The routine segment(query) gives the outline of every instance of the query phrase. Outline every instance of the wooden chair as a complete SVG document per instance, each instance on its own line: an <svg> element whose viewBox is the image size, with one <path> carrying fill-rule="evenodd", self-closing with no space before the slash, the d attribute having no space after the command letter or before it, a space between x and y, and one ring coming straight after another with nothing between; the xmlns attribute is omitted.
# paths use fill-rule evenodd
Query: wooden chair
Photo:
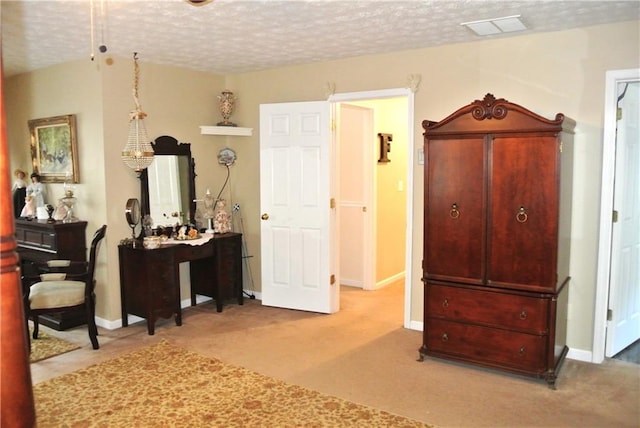
<svg viewBox="0 0 640 428"><path fill-rule="evenodd" d="M103 225L95 233L91 242L89 262L62 260L52 260L34 263L34 267L40 275L23 277L23 297L26 320L32 319L34 324L33 339L37 339L39 330L39 315L50 313L57 313L84 308L86 315L89 336L94 350L99 348L97 328L95 322L95 281L94 276L98 245L105 235L107 226Z"/></svg>

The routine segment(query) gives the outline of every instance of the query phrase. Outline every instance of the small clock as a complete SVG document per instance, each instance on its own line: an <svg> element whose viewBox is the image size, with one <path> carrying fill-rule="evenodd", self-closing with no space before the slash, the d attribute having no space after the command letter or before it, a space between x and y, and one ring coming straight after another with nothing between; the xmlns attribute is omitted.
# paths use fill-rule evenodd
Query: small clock
<svg viewBox="0 0 640 428"><path fill-rule="evenodd" d="M228 166L232 165L235 162L236 158L236 152L229 148L223 148L219 153L218 158L218 162L221 164Z"/></svg>

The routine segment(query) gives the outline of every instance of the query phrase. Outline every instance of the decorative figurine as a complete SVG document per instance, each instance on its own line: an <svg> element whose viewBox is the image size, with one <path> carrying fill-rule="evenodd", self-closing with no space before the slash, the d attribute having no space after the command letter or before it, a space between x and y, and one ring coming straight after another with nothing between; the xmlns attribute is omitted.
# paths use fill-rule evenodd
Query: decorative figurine
<svg viewBox="0 0 640 428"><path fill-rule="evenodd" d="M55 223L56 220L53 218L53 214L55 209L51 204L46 204L45 206L48 216L47 223Z"/></svg>
<svg viewBox="0 0 640 428"><path fill-rule="evenodd" d="M14 217L19 218L26 202L26 192L27 184L25 180L27 174L22 170L17 168L14 172L15 180L12 187L13 200L14 212Z"/></svg>
<svg viewBox="0 0 640 428"><path fill-rule="evenodd" d="M31 180L31 184L27 185L26 192L25 204L19 217L26 217L31 218L36 216L38 207L44 207L45 203L44 201L45 193L44 185L40 181L40 175L35 172L30 175Z"/></svg>
<svg viewBox="0 0 640 428"><path fill-rule="evenodd" d="M226 203L224 199L219 199L217 202L217 206L216 213L214 219L214 233L226 233L231 231L231 214L225 210Z"/></svg>

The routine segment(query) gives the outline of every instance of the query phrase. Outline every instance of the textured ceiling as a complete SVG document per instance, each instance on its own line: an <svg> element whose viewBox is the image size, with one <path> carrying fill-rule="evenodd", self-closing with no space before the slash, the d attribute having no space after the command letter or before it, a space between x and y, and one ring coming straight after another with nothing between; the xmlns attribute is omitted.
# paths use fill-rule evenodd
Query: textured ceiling
<svg viewBox="0 0 640 428"><path fill-rule="evenodd" d="M86 0L82 1L0 0L3 63L5 77L69 61L90 57L92 50L90 23L92 3L94 8L94 49L96 60L103 61L108 58L131 57L133 52L139 52L139 61L178 66L221 74L236 73L371 54L482 40L459 23L519 14L530 30L494 37L512 37L530 33L554 31L604 23L640 19L640 1L577 1L413 0L382 1L374 0L260 0L217 0L197 8L181 0ZM99 44L107 45L107 53L98 53Z"/></svg>

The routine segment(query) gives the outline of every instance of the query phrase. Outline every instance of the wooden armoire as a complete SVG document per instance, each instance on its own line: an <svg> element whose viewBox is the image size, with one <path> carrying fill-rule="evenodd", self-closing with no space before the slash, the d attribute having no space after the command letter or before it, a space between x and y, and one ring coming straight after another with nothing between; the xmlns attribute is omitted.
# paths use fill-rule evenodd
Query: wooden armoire
<svg viewBox="0 0 640 428"><path fill-rule="evenodd" d="M558 371L567 353L566 331L569 279L573 137L574 121L559 114L551 121L521 106L488 94L483 98L461 108L439 122L423 121L425 166L423 277L424 287L424 331L420 357L431 356L465 362L544 379L554 389Z"/></svg>

